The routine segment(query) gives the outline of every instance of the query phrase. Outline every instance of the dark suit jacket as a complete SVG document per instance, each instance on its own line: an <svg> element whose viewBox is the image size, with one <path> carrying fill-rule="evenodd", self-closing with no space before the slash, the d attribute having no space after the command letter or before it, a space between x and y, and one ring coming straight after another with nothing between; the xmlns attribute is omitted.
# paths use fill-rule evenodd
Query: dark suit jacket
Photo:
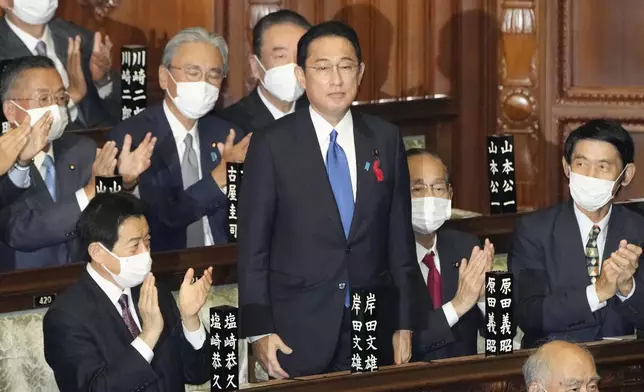
<svg viewBox="0 0 644 392"><path fill-rule="evenodd" d="M375 117L353 112L355 145L357 161L357 199L348 241L345 236L308 107L284 117L253 136L245 164L243 183L240 191L238 254L239 292L242 336L253 336L276 332L294 351L290 356L278 355L281 366L292 376L319 373L330 363L339 336L345 297L345 282L349 281L352 289L371 288L378 291L381 360L385 363L391 359L391 333L397 329L415 329L415 317L421 313L416 303L425 289L417 264L411 221L409 176L403 145L398 128ZM372 168L377 148L385 181L378 182ZM364 170L367 162L372 163L368 170Z"/></svg>
<svg viewBox="0 0 644 392"><path fill-rule="evenodd" d="M76 224L81 214L75 192L87 184L91 176L92 165L95 159L96 143L91 139L71 133L65 133L61 138L53 142L56 177L57 203L53 201L37 168L33 164L31 168L31 186L18 200L0 211L0 237L4 243L0 245L0 270L7 270L56 266L82 260L82 255L79 251L79 244L76 234Z"/></svg>
<svg viewBox="0 0 644 392"><path fill-rule="evenodd" d="M111 95L104 100L99 97L97 88L92 80L89 65L93 48L94 38L93 33L69 22L55 17L48 24L54 41L56 54L65 67L67 66L68 37L74 37L79 34L83 40L81 49L82 57L81 62L87 86L87 95L77 106L86 123L77 122L69 126L84 128L113 124L119 119L120 111L120 75L116 72L112 73L113 90ZM0 20L0 61L26 56L32 56L31 52L9 26L3 16Z"/></svg>
<svg viewBox="0 0 644 392"><path fill-rule="evenodd" d="M158 302L164 321L164 329L154 349L154 356L150 365L131 345L132 337L118 311L89 274L85 271L78 282L65 291L53 304L44 317L43 326L45 359L54 372L57 384L61 392L90 391L156 391L171 392L184 390L184 383L201 384L209 380L209 361L208 338L200 350L195 350L185 338L179 312L172 294L166 289L158 287ZM132 289L132 300L137 305L140 293L140 285Z"/></svg>
<svg viewBox="0 0 644 392"><path fill-rule="evenodd" d="M518 291L518 302L514 310L519 326L525 333L522 344L523 349L533 347L550 338L565 339L581 342L597 340L603 337L619 336L633 333L633 327L644 328L644 270L640 268L635 274L636 288L634 295L623 303L616 296L609 300L607 306L592 314L586 296L586 287L590 284L586 266L584 248L572 200L525 216L518 221L508 258L508 267L514 274ZM644 217L619 205L613 205L602 260L608 259L611 253L618 249L620 240L625 239L639 243L644 237Z"/></svg>
<svg viewBox="0 0 644 392"><path fill-rule="evenodd" d="M200 119L198 125L200 143L202 179L184 191L181 173L180 160L172 131L161 104L148 108L137 115L119 123L108 135L108 140L114 140L120 150L125 135L129 133L133 137L132 150L136 148L149 131L158 138L152 158L151 167L139 177L139 193L141 198L149 206L148 218L152 235L151 249L155 252L184 249L186 245L186 229L189 224L207 215L215 244L224 244L228 242L228 214L226 197L212 177L210 173L222 161L216 143L224 141L233 125L215 116L208 115Z"/></svg>
<svg viewBox="0 0 644 392"><path fill-rule="evenodd" d="M20 188L15 185L8 176L7 174L0 176L0 210L5 207L9 205L19 198L28 188Z"/></svg>
<svg viewBox="0 0 644 392"><path fill-rule="evenodd" d="M270 124L275 121L274 117L261 99L257 91L257 86L251 93L234 104L229 106L220 113L221 117L240 127L248 133L261 130ZM305 93L301 98L296 101L296 109L306 108L310 105Z"/></svg>
<svg viewBox="0 0 644 392"><path fill-rule="evenodd" d="M426 361L460 356L475 355L477 351L478 330L483 324L483 317L479 308L476 304L472 309L462 316L456 324L450 328L442 308L430 311L426 329L416 332L413 336L413 360ZM455 297L458 286L458 269L453 264L465 258L469 260L473 247L480 246L479 240L471 234L449 229L440 229L437 234L437 247L441 268L442 296L443 304L447 303ZM426 297L430 295L426 292Z"/></svg>

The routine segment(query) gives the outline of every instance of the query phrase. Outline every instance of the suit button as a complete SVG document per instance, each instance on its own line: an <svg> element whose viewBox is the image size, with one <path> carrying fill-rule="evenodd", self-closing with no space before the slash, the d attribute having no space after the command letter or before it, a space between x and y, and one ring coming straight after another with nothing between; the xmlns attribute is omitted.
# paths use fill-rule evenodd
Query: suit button
<svg viewBox="0 0 644 392"><path fill-rule="evenodd" d="M350 254L352 250L352 248L350 247L346 247L345 249L345 253L348 254Z"/></svg>
<svg viewBox="0 0 644 392"><path fill-rule="evenodd" d="M338 287L340 290L344 290L346 286L345 287L345 283L340 283L338 286Z"/></svg>

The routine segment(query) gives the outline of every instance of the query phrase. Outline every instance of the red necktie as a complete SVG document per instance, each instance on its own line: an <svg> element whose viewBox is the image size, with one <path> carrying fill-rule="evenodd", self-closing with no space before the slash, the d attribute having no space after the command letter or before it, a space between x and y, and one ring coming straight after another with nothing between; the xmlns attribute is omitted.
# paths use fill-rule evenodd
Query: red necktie
<svg viewBox="0 0 644 392"><path fill-rule="evenodd" d="M429 270L426 284L428 292L432 300L433 308L436 309L442 306L442 292L441 277L440 273L435 266L434 259L434 253L433 251L427 254L426 254L422 261L423 264L427 266Z"/></svg>

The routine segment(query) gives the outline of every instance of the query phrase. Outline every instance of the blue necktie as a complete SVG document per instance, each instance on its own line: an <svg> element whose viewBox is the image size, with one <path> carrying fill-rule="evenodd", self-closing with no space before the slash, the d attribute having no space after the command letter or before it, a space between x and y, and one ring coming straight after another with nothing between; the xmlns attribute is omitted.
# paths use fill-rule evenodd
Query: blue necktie
<svg viewBox="0 0 644 392"><path fill-rule="evenodd" d="M348 238L354 211L354 203L352 186L348 162L345 152L337 142L337 132L334 128L330 135L330 141L327 153L326 162L328 176L335 198L346 238ZM345 303L345 307L349 307L350 295L350 290L348 282L346 286Z"/></svg>
<svg viewBox="0 0 644 392"><path fill-rule="evenodd" d="M56 175L54 163L52 158L50 155L46 155L43 161L43 165L45 169L45 176L44 181L49 192L54 202L56 202Z"/></svg>

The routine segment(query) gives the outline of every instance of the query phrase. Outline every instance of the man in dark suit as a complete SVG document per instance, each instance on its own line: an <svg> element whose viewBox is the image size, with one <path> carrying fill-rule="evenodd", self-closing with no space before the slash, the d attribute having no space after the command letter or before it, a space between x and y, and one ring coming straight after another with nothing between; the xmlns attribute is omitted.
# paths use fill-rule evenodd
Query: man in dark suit
<svg viewBox="0 0 644 392"><path fill-rule="evenodd" d="M572 131L566 141L562 162L565 175L569 178L571 200L525 216L518 221L508 258L508 264L518 283L518 304L515 310L519 326L525 333L522 344L523 349L533 347L548 339L562 339L583 342L598 340L607 337L632 334L635 328L644 328L644 271L637 269L642 250L640 245L644 235L644 217L611 202L618 189L630 183L635 173L633 140L627 131L617 122L605 120L593 120Z"/></svg>
<svg viewBox="0 0 644 392"><path fill-rule="evenodd" d="M427 329L416 332L413 337L413 360L431 360L477 354L478 329L483 326L485 309L484 296L485 273L491 269L493 260L494 248L487 240L484 249L479 248L479 240L470 234L454 230L440 228L451 216L451 201L453 194L449 179L448 170L439 158L423 149L410 149L407 153L411 181L412 213L411 219L416 241L416 253L419 268L427 285L427 291L432 305L427 324Z"/></svg>
<svg viewBox="0 0 644 392"><path fill-rule="evenodd" d="M226 184L226 162L243 162L250 139L250 134L235 145L239 139L231 124L215 116L209 114L218 98L219 90L227 71L228 50L223 37L200 28L189 28L181 31L167 43L158 72L161 88L167 92L163 104L150 107L143 112L121 123L109 133L108 139L116 141L118 146L122 145L126 132L132 132L133 144L137 145L149 130L159 141L152 157L151 167L140 178L139 184L126 184L127 189L132 189L150 208L148 216L153 233L152 248L154 252L228 243Z"/></svg>
<svg viewBox="0 0 644 392"><path fill-rule="evenodd" d="M0 269L6 270L52 266L78 261L75 226L80 214L95 194L94 176L112 176L117 165L115 143L108 143L97 152L96 145L91 139L63 131L67 122L66 105L69 97L52 60L43 56L29 56L14 60L7 66L0 82L2 86L2 109L11 124L36 121L35 128L45 125L47 130L46 137L31 147L29 153L18 161L19 170L29 170L27 177L30 187L17 200L0 211L0 238L4 244L0 244ZM127 178L136 178L147 167L154 143L150 135L137 151L124 150L118 163L119 170Z"/></svg>
<svg viewBox="0 0 644 392"><path fill-rule="evenodd" d="M294 70L296 66L297 42L312 25L302 16L291 10L282 9L268 14L263 17L255 24L252 34L253 53L249 59L250 67L254 78L259 81L257 87L246 97L222 111L222 117L239 126L247 132L255 132L262 129L276 120L301 108L306 108L310 105L304 93L304 89L297 83Z"/></svg>
<svg viewBox="0 0 644 392"><path fill-rule="evenodd" d="M0 0L0 6L5 14L0 20L0 60L40 54L53 60L71 97L69 102L70 126L80 128L94 127L115 123L120 117L120 78L117 72L111 70L111 53L112 44L107 36L103 39L100 33L92 33L67 21L53 17L59 2L51 0L46 7L40 2Z"/></svg>
<svg viewBox="0 0 644 392"><path fill-rule="evenodd" d="M43 326L45 358L52 369L61 392L90 391L183 391L185 383L202 384L210 378L210 366L206 332L197 312L205 304L212 282L212 267L205 271L203 276L193 284L193 269L187 271L180 289L178 307L170 291L155 283L155 278L150 272L152 261L149 250L150 236L142 202L132 195L104 193L97 196L82 213L78 225L85 252L89 253L89 262L79 281L66 290L54 303L45 315Z"/></svg>
<svg viewBox="0 0 644 392"><path fill-rule="evenodd" d="M253 351L270 376L279 378L350 369L350 335L349 288L377 290L379 306L379 349L381 364L407 362L411 355L411 330L415 328L415 316L421 317L423 309L416 306L416 299L421 298L424 287L415 259L411 224L409 175L399 128L377 118L350 110L364 71L357 35L352 28L340 22L325 22L310 29L299 41L296 72L300 84L306 88L311 105L279 120L254 136L245 165L239 212L238 267L241 334L252 342Z"/></svg>

